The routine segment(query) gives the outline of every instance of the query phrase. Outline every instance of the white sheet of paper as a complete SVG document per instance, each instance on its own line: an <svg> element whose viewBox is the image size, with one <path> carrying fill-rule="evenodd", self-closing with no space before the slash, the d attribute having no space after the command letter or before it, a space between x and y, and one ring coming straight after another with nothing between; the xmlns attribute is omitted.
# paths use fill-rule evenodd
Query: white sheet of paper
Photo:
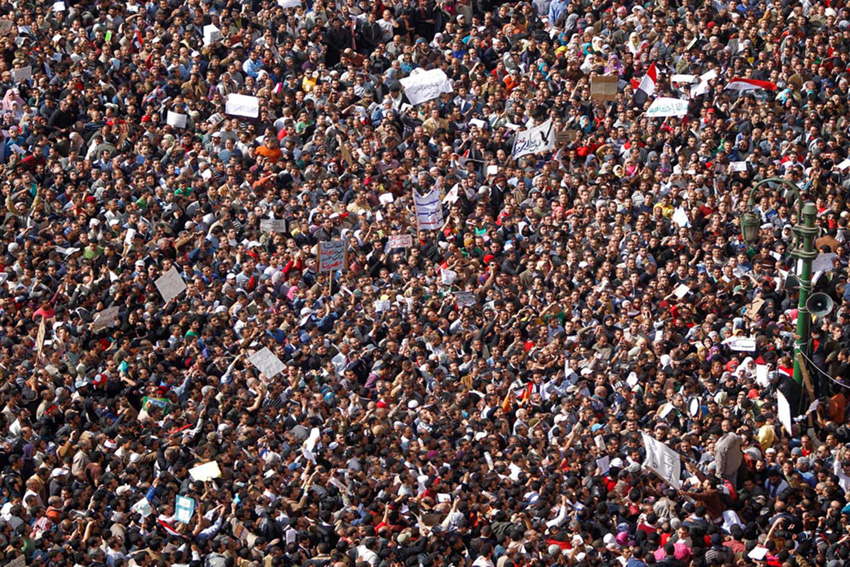
<svg viewBox="0 0 850 567"><path fill-rule="evenodd" d="M187 287L185 283L176 268L172 266L172 268L161 276L155 282L156 286L166 303L180 295Z"/></svg>
<svg viewBox="0 0 850 567"><path fill-rule="evenodd" d="M204 26L203 30L204 38L204 46L209 46L216 42L220 41L222 38L221 30L214 25L210 24Z"/></svg>
<svg viewBox="0 0 850 567"><path fill-rule="evenodd" d="M187 122L187 115L171 111L167 111L167 124L179 128L186 128Z"/></svg>
<svg viewBox="0 0 850 567"><path fill-rule="evenodd" d="M140 513L144 518L150 515L154 512L150 503L147 498L143 498L134 504L132 508L133 512Z"/></svg>
<svg viewBox="0 0 850 567"><path fill-rule="evenodd" d="M301 6L301 0L277 0L277 4L282 8L286 9L291 8L296 8Z"/></svg>
<svg viewBox="0 0 850 567"><path fill-rule="evenodd" d="M286 233L286 219L262 219L260 222L260 227L261 231L265 232Z"/></svg>
<svg viewBox="0 0 850 567"><path fill-rule="evenodd" d="M757 364L756 367L756 380L759 385L763 387L767 387L768 383L768 377L769 369L767 365Z"/></svg>
<svg viewBox="0 0 850 567"><path fill-rule="evenodd" d="M788 433L789 435L793 436L792 425L792 416L789 402L782 393L783 392L777 390L777 403L778 415L780 422Z"/></svg>
<svg viewBox="0 0 850 567"><path fill-rule="evenodd" d="M66 7L64 1L57 1L59 2L54 2L53 7L53 11L56 12L61 12L66 11Z"/></svg>
<svg viewBox="0 0 850 567"><path fill-rule="evenodd" d="M672 217L673 222L674 222L680 227L686 227L690 225L690 223L688 215L684 208L679 207L675 211Z"/></svg>
<svg viewBox="0 0 850 567"><path fill-rule="evenodd" d="M271 379L284 370L285 366L275 354L266 347L263 347L249 357L249 361L268 379Z"/></svg>
<svg viewBox="0 0 850 567"><path fill-rule="evenodd" d="M812 264L812 269L813 273L819 272L830 271L834 270L833 259L838 255L834 253L820 253L814 260Z"/></svg>
<svg viewBox="0 0 850 567"><path fill-rule="evenodd" d="M602 451L606 451L606 446L603 435L596 435L594 438L594 442L598 449Z"/></svg>
<svg viewBox="0 0 850 567"><path fill-rule="evenodd" d="M226 114L251 118L257 118L259 115L259 98L251 96L235 94L229 94L227 98L225 110Z"/></svg>
<svg viewBox="0 0 850 567"><path fill-rule="evenodd" d="M221 471L216 461L212 461L207 463L197 466L189 470L189 474L192 480L197 481L204 482L218 478L221 476Z"/></svg>
<svg viewBox="0 0 850 567"><path fill-rule="evenodd" d="M690 293L690 289L688 285L684 284L680 284L674 289L673 293L678 299L682 299L684 297L689 293Z"/></svg>
<svg viewBox="0 0 850 567"><path fill-rule="evenodd" d="M388 242L388 248L390 249L405 248L410 248L413 244L413 236L409 234L398 235L390 236Z"/></svg>
<svg viewBox="0 0 850 567"><path fill-rule="evenodd" d="M766 557L768 553L768 549L764 547L760 546L756 546L748 553L748 557L754 560L758 561Z"/></svg>
<svg viewBox="0 0 850 567"><path fill-rule="evenodd" d="M729 163L729 172L747 172L747 165L746 161L735 161Z"/></svg>
<svg viewBox="0 0 850 567"><path fill-rule="evenodd" d="M12 74L13 80L17 83L24 81L32 77L32 66L27 66L22 68L12 70Z"/></svg>
<svg viewBox="0 0 850 567"><path fill-rule="evenodd" d="M186 524L190 524L195 507L195 503L194 499L185 496L177 495L175 501L175 514L177 521Z"/></svg>
<svg viewBox="0 0 850 567"><path fill-rule="evenodd" d="M452 285L456 280L458 275L455 271L447 269L441 269L441 283L448 286Z"/></svg>
<svg viewBox="0 0 850 567"><path fill-rule="evenodd" d="M596 464L599 469L601 474L604 475L608 473L610 468L610 456L606 455L596 460Z"/></svg>
<svg viewBox="0 0 850 567"><path fill-rule="evenodd" d="M389 204L393 202L394 202L394 197L391 193L387 192L388 193L384 193L379 196L379 202L385 205Z"/></svg>

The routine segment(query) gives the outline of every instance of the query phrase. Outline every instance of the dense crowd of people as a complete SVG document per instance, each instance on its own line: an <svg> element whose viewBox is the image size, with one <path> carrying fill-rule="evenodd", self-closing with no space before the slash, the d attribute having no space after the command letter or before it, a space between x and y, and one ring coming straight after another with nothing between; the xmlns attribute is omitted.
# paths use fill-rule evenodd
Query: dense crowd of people
<svg viewBox="0 0 850 567"><path fill-rule="evenodd" d="M846 287L850 209L850 8L841 0L706 2L415 0L197 0L10 2L0 2L3 227L0 270L0 565L24 566L359 567L839 567L850 564L850 435L846 420L850 367L850 286ZM831 296L836 308L815 318L802 361L810 379L803 387L792 378L799 285L793 285L795 236L801 202L815 204L819 261L813 289ZM517 136L552 119L556 148L514 158ZM440 68L447 80L429 100L411 103L410 78ZM440 227L424 229L413 198L439 194ZM652 439L676 455L674 477L646 464ZM686 116L651 117L646 112L661 97L688 101ZM342 269L323 271L319 252L340 241L346 253ZM758 238L743 240L741 218L750 209L759 219ZM591 82L616 76L616 94L602 95Z"/></svg>

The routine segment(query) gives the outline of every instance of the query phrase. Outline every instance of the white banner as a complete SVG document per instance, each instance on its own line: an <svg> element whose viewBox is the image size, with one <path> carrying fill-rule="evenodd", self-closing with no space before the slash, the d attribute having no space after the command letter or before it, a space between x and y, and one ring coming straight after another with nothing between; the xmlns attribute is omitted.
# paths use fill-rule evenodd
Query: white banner
<svg viewBox="0 0 850 567"><path fill-rule="evenodd" d="M684 100L666 97L659 97L654 101L646 112L646 117L679 117L687 115L689 102Z"/></svg>
<svg viewBox="0 0 850 567"><path fill-rule="evenodd" d="M419 229L430 230L435 230L441 228L444 222L442 207L439 191L433 188L427 195L421 196L414 190L413 194L417 219L417 225Z"/></svg>
<svg viewBox="0 0 850 567"><path fill-rule="evenodd" d="M180 295L187 287L185 283L176 268L172 267L169 271L165 273L156 280L155 285L161 294L166 303Z"/></svg>
<svg viewBox="0 0 850 567"><path fill-rule="evenodd" d="M329 272L345 269L345 241L327 241L319 243L318 252L318 256L319 272Z"/></svg>
<svg viewBox="0 0 850 567"><path fill-rule="evenodd" d="M277 3L280 7L285 9L290 8L295 8L301 6L301 0L277 0Z"/></svg>
<svg viewBox="0 0 850 567"><path fill-rule="evenodd" d="M438 97L443 93L449 93L453 92L452 86L446 74L440 69L434 69L427 71L415 71L409 76L400 80L402 86L405 94L411 103L415 105L431 100Z"/></svg>
<svg viewBox="0 0 850 567"><path fill-rule="evenodd" d="M792 418L790 404L782 392L777 390L777 411L780 422L790 436L793 436L792 423Z"/></svg>
<svg viewBox="0 0 850 567"><path fill-rule="evenodd" d="M204 26L203 30L204 38L204 46L206 47L211 45L216 42L220 41L222 38L221 30L214 25L210 24Z"/></svg>
<svg viewBox="0 0 850 567"><path fill-rule="evenodd" d="M662 442L658 441L646 433L642 433L644 444L646 451L646 459L644 466L651 470L677 490L681 488L681 459L678 453L677 453Z"/></svg>
<svg viewBox="0 0 850 567"><path fill-rule="evenodd" d="M539 125L517 133L515 140L512 154L515 159L525 155L554 150L555 144L555 133L551 117L550 119Z"/></svg>
<svg viewBox="0 0 850 567"><path fill-rule="evenodd" d="M229 94L227 98L225 110L226 114L254 118L259 117L259 100L257 97L235 94Z"/></svg>

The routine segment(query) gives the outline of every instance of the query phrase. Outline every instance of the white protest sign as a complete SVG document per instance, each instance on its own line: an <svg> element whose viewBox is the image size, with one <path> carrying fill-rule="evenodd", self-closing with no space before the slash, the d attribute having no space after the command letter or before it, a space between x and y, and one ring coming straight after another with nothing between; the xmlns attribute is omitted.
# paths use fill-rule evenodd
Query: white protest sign
<svg viewBox="0 0 850 567"><path fill-rule="evenodd" d="M723 344L727 345L732 351L755 352L756 348L756 342L755 338L743 337L732 337L723 341Z"/></svg>
<svg viewBox="0 0 850 567"><path fill-rule="evenodd" d="M680 284L673 290L673 294L679 299L681 299L690 292L690 287L686 284Z"/></svg>
<svg viewBox="0 0 850 567"><path fill-rule="evenodd" d="M133 240L136 233L136 229L132 228L128 228L128 229L125 235L124 241L125 245L132 245Z"/></svg>
<svg viewBox="0 0 850 567"><path fill-rule="evenodd" d="M265 347L250 355L249 360L267 379L271 379L286 368L284 365L277 356L266 347Z"/></svg>
<svg viewBox="0 0 850 567"><path fill-rule="evenodd" d="M747 172L747 161L735 161L729 163L729 172Z"/></svg>
<svg viewBox="0 0 850 567"><path fill-rule="evenodd" d="M277 3L280 7L285 9L290 8L296 8L301 6L301 0L277 0Z"/></svg>
<svg viewBox="0 0 850 567"><path fill-rule="evenodd" d="M392 193L386 192L388 193L384 193L379 196L379 202L385 205L387 205L393 202L394 202L394 197Z"/></svg>
<svg viewBox="0 0 850 567"><path fill-rule="evenodd" d="M401 235L395 235L389 237L388 245L389 249L403 248L407 248L411 247L413 243L413 239L412 235L408 234Z"/></svg>
<svg viewBox="0 0 850 567"><path fill-rule="evenodd" d="M65 1L57 1L59 2L54 2L53 7L53 11L56 12L61 12L66 11L66 6L64 2Z"/></svg>
<svg viewBox="0 0 850 567"><path fill-rule="evenodd" d="M644 466L651 470L673 487L678 490L681 486L681 459L678 453L671 449L665 444L653 438L645 433L642 433L644 444L646 451L646 459Z"/></svg>
<svg viewBox="0 0 850 567"><path fill-rule="evenodd" d="M700 83L701 82L707 82L718 77L717 72L713 69L712 69L707 72L699 76Z"/></svg>
<svg viewBox="0 0 850 567"><path fill-rule="evenodd" d="M440 69L434 69L427 71L415 70L407 77L400 80L401 85L404 89L404 93L413 105L417 105L428 101L438 97L443 93L451 93L453 89L447 75Z"/></svg>
<svg viewBox="0 0 850 567"><path fill-rule="evenodd" d="M596 460L596 466L600 469L600 474L605 475L609 472L610 468L610 456L606 455Z"/></svg>
<svg viewBox="0 0 850 567"><path fill-rule="evenodd" d="M814 260L812 264L812 272L814 273L826 271L830 271L834 269L833 263L833 259L837 257L837 254L833 253L820 253Z"/></svg>
<svg viewBox="0 0 850 567"><path fill-rule="evenodd" d="M251 96L235 94L229 94L227 98L225 110L226 114L251 118L257 118L259 115L259 98Z"/></svg>
<svg viewBox="0 0 850 567"><path fill-rule="evenodd" d="M221 30L214 25L210 24L211 25L205 25L203 29L204 39L204 46L209 46L216 42L220 41L222 38Z"/></svg>
<svg viewBox="0 0 850 567"><path fill-rule="evenodd" d="M646 116L651 118L668 117L679 117L687 115L689 102L684 100L667 97L660 97L655 99L646 112Z"/></svg>
<svg viewBox="0 0 850 567"><path fill-rule="evenodd" d="M443 285L450 286L456 281L458 275L455 271L448 269L443 268L440 272L441 278L441 282Z"/></svg>
<svg viewBox="0 0 850 567"><path fill-rule="evenodd" d="M555 146L555 133L552 120L551 118L541 124L524 131L517 132L514 143L512 155L515 159L526 155L553 150Z"/></svg>
<svg viewBox="0 0 850 567"><path fill-rule="evenodd" d="M12 70L12 74L13 80L17 83L30 79L32 76L32 67L30 66L20 68Z"/></svg>
<svg viewBox="0 0 850 567"><path fill-rule="evenodd" d="M756 382L761 386L765 388L769 385L769 378L768 380L769 369L767 365L757 364L756 367Z"/></svg>
<svg viewBox="0 0 850 567"><path fill-rule="evenodd" d="M132 511L140 514L144 517L150 516L153 512L152 507L148 499L143 497L142 499L135 503L132 507Z"/></svg>
<svg viewBox="0 0 850 567"><path fill-rule="evenodd" d="M222 114L220 113L216 113L209 117L208 122L214 126L217 125L222 122L225 118L226 117Z"/></svg>
<svg viewBox="0 0 850 567"><path fill-rule="evenodd" d="M171 111L168 111L166 120L167 124L179 128L186 128L187 124L187 115Z"/></svg>
<svg viewBox="0 0 850 567"><path fill-rule="evenodd" d="M416 211L418 228L424 230L435 230L441 228L444 222L440 194L437 189L433 189L429 193L423 196L418 194L414 189L414 202Z"/></svg>
<svg viewBox="0 0 850 567"><path fill-rule="evenodd" d="M607 447L603 435L596 435L594 438L594 442L597 447L600 451L605 451Z"/></svg>
<svg viewBox="0 0 850 567"><path fill-rule="evenodd" d="M676 83L689 84L693 83L697 81L697 77L695 75L685 74L675 74L671 76L671 82Z"/></svg>
<svg viewBox="0 0 850 567"><path fill-rule="evenodd" d="M318 248L318 256L319 272L330 272L344 269L346 252L345 241L328 241L320 242Z"/></svg>
<svg viewBox="0 0 850 567"><path fill-rule="evenodd" d="M471 292L459 291L456 295L457 303L458 307L475 306L477 303L476 296Z"/></svg>
<svg viewBox="0 0 850 567"><path fill-rule="evenodd" d="M175 504L175 516L177 521L185 524L189 524L193 515L195 507L195 503L194 499L177 494Z"/></svg>
<svg viewBox="0 0 850 567"><path fill-rule="evenodd" d="M261 231L265 232L286 233L286 219L262 219L260 222L260 227Z"/></svg>
<svg viewBox="0 0 850 567"><path fill-rule="evenodd" d="M189 470L190 478L194 481L206 482L206 481L215 479L221 477L221 471L216 461L212 461L207 463L197 466Z"/></svg>
<svg viewBox="0 0 850 567"><path fill-rule="evenodd" d="M850 158L846 159L845 159L836 166L839 170L844 170L850 167Z"/></svg>
<svg viewBox="0 0 850 567"><path fill-rule="evenodd" d="M374 305L376 313L381 313L389 311L392 305L391 301L381 299L383 300L376 300Z"/></svg>
<svg viewBox="0 0 850 567"><path fill-rule="evenodd" d="M672 217L673 222L680 227L689 227L690 223L688 215L686 211L683 207L678 207L680 208L675 209L674 213Z"/></svg>
<svg viewBox="0 0 850 567"><path fill-rule="evenodd" d="M781 423L790 436L793 436L792 425L792 418L790 405L786 397L781 393L783 392L777 390L777 401L778 417Z"/></svg>
<svg viewBox="0 0 850 567"><path fill-rule="evenodd" d="M155 282L156 286L166 303L180 295L187 287L185 283L176 268L172 266L172 268L161 276Z"/></svg>
<svg viewBox="0 0 850 567"><path fill-rule="evenodd" d="M7 19L3 18L0 21L0 35L5 35L12 31L13 25L11 21Z"/></svg>
<svg viewBox="0 0 850 567"><path fill-rule="evenodd" d="M119 313L119 306L114 306L103 310L95 314L92 325L92 330L95 332L113 325L115 324Z"/></svg>

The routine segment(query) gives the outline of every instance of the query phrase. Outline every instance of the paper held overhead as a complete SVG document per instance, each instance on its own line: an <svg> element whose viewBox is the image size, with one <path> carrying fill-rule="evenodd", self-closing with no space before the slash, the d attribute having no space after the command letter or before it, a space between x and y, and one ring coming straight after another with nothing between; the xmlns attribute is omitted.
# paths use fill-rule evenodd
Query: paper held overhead
<svg viewBox="0 0 850 567"><path fill-rule="evenodd" d="M229 94L227 98L225 109L226 114L251 118L257 118L259 115L259 98L251 96L235 94Z"/></svg>
<svg viewBox="0 0 850 567"><path fill-rule="evenodd" d="M439 97L443 93L449 93L453 92L453 87L447 75L440 69L434 69L427 71L415 70L408 77L404 78L399 81L404 89L404 93L413 105L417 105Z"/></svg>

